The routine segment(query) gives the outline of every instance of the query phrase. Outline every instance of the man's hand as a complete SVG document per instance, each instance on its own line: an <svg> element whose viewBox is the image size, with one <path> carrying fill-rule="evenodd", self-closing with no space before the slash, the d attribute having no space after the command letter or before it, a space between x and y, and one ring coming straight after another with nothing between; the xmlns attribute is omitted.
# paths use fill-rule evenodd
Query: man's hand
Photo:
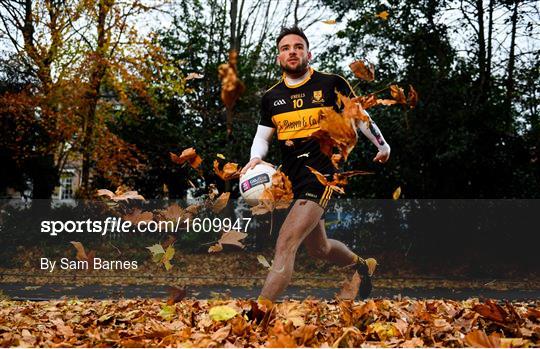
<svg viewBox="0 0 540 349"><path fill-rule="evenodd" d="M245 174L247 170L254 168L257 165L263 163L261 164L266 164L272 167L274 167L273 165L269 163L264 161L257 157L256 157L252 159L242 168L241 173L241 175Z"/></svg>
<svg viewBox="0 0 540 349"><path fill-rule="evenodd" d="M390 156L390 148L386 143L386 147L378 151L378 152L374 158L373 161L375 162L382 163L386 163L388 160Z"/></svg>

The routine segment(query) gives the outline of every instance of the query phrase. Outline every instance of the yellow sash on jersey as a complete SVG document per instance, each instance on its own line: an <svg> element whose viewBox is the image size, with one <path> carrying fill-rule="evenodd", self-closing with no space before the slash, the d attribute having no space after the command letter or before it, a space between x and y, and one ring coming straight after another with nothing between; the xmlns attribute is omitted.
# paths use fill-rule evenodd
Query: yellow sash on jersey
<svg viewBox="0 0 540 349"><path fill-rule="evenodd" d="M319 112L323 107L312 108L292 111L275 115L271 118L276 126L278 140L283 140L301 138L309 137L311 134L320 129L319 122Z"/></svg>

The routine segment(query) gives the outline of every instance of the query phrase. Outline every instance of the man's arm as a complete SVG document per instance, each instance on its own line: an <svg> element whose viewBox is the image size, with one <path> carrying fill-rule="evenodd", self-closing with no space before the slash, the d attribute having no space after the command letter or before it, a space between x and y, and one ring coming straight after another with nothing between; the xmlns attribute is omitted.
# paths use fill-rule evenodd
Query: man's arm
<svg viewBox="0 0 540 349"><path fill-rule="evenodd" d="M261 160L267 155L271 140L275 131L275 128L262 125L258 125L257 131L253 140L250 156L250 160L244 167L241 172L242 175L249 169L254 167L260 163L265 163Z"/></svg>
<svg viewBox="0 0 540 349"><path fill-rule="evenodd" d="M380 130L368 114L369 122L361 120L357 120L357 126L360 130L377 148L378 152L373 161L378 162L385 163L388 159L390 155L390 147L384 138Z"/></svg>

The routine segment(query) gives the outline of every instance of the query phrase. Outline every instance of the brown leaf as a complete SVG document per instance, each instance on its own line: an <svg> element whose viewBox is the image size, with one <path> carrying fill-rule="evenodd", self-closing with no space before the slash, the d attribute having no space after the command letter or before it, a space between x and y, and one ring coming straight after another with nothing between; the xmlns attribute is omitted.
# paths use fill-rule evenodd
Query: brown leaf
<svg viewBox="0 0 540 349"><path fill-rule="evenodd" d="M168 208L159 212L162 217L166 220L171 221L176 221L184 217L185 214L184 210L177 204L175 203L171 205L167 207Z"/></svg>
<svg viewBox="0 0 540 349"><path fill-rule="evenodd" d="M409 88L408 99L409 103L408 104L410 109L413 109L416 105L418 101L418 95L416 91L411 84L410 86L409 84Z"/></svg>
<svg viewBox="0 0 540 349"><path fill-rule="evenodd" d="M219 162L218 160L214 160L214 171L221 179L225 181L235 179L240 177L241 167L240 169L237 163L226 163L223 167L223 169L220 169Z"/></svg>
<svg viewBox="0 0 540 349"><path fill-rule="evenodd" d="M396 100L396 102L400 104L407 105L407 100L404 93L403 89L397 85L391 85L390 88L391 93L392 97Z"/></svg>
<svg viewBox="0 0 540 349"><path fill-rule="evenodd" d="M359 272L355 272L351 280L346 280L343 285L337 297L341 299L348 299L353 300L356 298L359 288L361 281L361 279L358 273Z"/></svg>
<svg viewBox="0 0 540 349"><path fill-rule="evenodd" d="M122 216L124 220L132 222L135 225L139 223L140 222L147 222L152 221L153 217L153 213L147 211L143 212L138 208L136 208L129 214Z"/></svg>
<svg viewBox="0 0 540 349"><path fill-rule="evenodd" d="M220 343L226 339L229 335L231 331L231 326L229 323L228 325L221 328L214 332L211 336L212 340L216 341L216 342Z"/></svg>
<svg viewBox="0 0 540 349"><path fill-rule="evenodd" d="M208 250L209 253L215 253L219 252L223 250L223 247L219 242L214 245L211 246Z"/></svg>
<svg viewBox="0 0 540 349"><path fill-rule="evenodd" d="M167 305L172 305L183 300L186 297L187 293L185 289L176 287L174 286L169 286L168 289L169 296L167 301Z"/></svg>
<svg viewBox="0 0 540 349"><path fill-rule="evenodd" d="M465 336L465 340L466 344L472 347L491 348L496 348L501 347L500 337L492 335L488 336L486 334L483 330L476 330L469 333Z"/></svg>
<svg viewBox="0 0 540 349"><path fill-rule="evenodd" d="M88 270L93 270L94 259L95 255L96 252L92 250L87 253L86 252L84 247L82 243L73 241L69 242L74 246L77 252L76 257L79 261L86 261L88 264Z"/></svg>
<svg viewBox="0 0 540 349"><path fill-rule="evenodd" d="M221 82L221 98L227 109L232 109L240 96L244 91L245 87L242 81L238 78L237 73L237 63L238 55L236 51L230 51L229 56L229 62L222 64L218 67L218 75Z"/></svg>
<svg viewBox="0 0 540 349"><path fill-rule="evenodd" d="M226 206L227 204L231 193L229 192L225 192L227 193L222 193L219 197L219 198L214 201L212 209L214 213L218 213L222 211Z"/></svg>
<svg viewBox="0 0 540 349"><path fill-rule="evenodd" d="M166 239L162 244L161 244L163 248L164 249L166 250L167 248L175 243L177 239L176 237L172 235L168 235L167 241Z"/></svg>
<svg viewBox="0 0 540 349"><path fill-rule="evenodd" d="M334 168L338 169L339 168L339 164L343 158L344 157L340 154L332 154L331 160L334 167Z"/></svg>
<svg viewBox="0 0 540 349"><path fill-rule="evenodd" d="M196 169L201 165L202 161L201 157L197 154L194 148L188 148L183 150L181 154L179 156L173 153L169 153L172 161L180 165L182 165L186 162L188 162L192 168Z"/></svg>
<svg viewBox="0 0 540 349"><path fill-rule="evenodd" d="M248 236L246 235L248 234L237 231L231 230L232 231L224 232L222 236L219 241L220 244L225 244L234 245L244 249L244 245L239 241Z"/></svg>
<svg viewBox="0 0 540 349"><path fill-rule="evenodd" d="M264 190L259 198L259 204L251 208L252 214L257 215L264 214L272 211L275 209L284 209L288 208L293 199L292 184L286 175L279 169L272 175L272 185Z"/></svg>
<svg viewBox="0 0 540 349"><path fill-rule="evenodd" d="M369 64L369 67L362 61L359 60L354 62L349 65L350 69L352 70L355 76L361 79L365 80L369 82L373 81L375 78L374 64Z"/></svg>
<svg viewBox="0 0 540 349"><path fill-rule="evenodd" d="M482 316L486 318L500 323L504 323L509 314L501 307L492 300L488 300L483 304L478 304L473 307L473 310L480 314Z"/></svg>

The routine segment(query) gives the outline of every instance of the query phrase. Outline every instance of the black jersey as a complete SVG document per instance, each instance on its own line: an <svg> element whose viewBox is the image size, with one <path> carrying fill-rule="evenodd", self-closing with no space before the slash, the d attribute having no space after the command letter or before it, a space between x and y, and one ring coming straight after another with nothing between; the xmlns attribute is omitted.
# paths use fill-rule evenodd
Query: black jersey
<svg viewBox="0 0 540 349"><path fill-rule="evenodd" d="M342 77L338 75L319 72L310 68L310 75L306 81L296 85L288 85L283 78L263 95L262 100L260 125L276 128L277 136L282 154L283 165L282 169L292 182L293 186L297 186L301 183L317 181L316 177L307 169L306 165L314 168L324 174L331 174L335 172L334 168L328 156L321 152L318 140L309 136L320 128L319 123L319 111L325 107L332 107L339 112L337 104L337 92L348 97L354 97L354 93L348 82Z"/></svg>

